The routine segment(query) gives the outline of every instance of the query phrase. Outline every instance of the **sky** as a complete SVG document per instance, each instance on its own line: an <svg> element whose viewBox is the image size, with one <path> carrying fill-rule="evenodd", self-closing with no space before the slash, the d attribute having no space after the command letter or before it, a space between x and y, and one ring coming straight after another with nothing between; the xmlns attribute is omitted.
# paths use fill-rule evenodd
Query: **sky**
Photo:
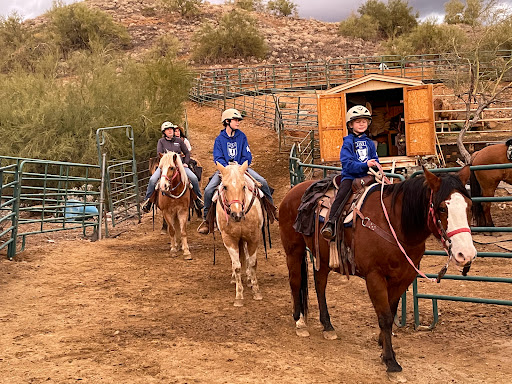
<svg viewBox="0 0 512 384"><path fill-rule="evenodd" d="M324 21L337 22L342 20L349 16L351 12L357 12L357 8L367 0L292 0L298 7L299 15L304 18L313 18ZM23 18L33 18L43 13L51 8L52 4L52 0L0 0L0 15L6 17L14 11L18 12ZM438 16L444 13L444 4L449 0L409 0L407 3L420 13L420 18L423 19L430 16ZM209 0L210 3L224 3L226 0ZM69 4L78 0L63 0ZM512 5L512 0L504 0L504 2Z"/></svg>

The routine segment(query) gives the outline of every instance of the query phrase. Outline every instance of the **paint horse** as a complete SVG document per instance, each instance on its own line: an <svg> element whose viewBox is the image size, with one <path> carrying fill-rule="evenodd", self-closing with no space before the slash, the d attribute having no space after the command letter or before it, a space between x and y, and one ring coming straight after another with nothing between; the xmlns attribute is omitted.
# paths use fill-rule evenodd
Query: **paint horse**
<svg viewBox="0 0 512 384"><path fill-rule="evenodd" d="M189 181L180 157L176 152L167 152L165 155L160 154L161 157L159 165L162 173L158 185L159 186L157 203L159 209L163 212L164 219L167 224L167 230L171 240L171 256L175 255L180 247L180 243L186 260L192 259L188 244L187 237L186 227L188 219L190 202Z"/></svg>
<svg viewBox="0 0 512 384"><path fill-rule="evenodd" d="M512 185L512 167L505 169L499 169L472 171L470 180L471 192L472 197L493 197L500 182L504 181ZM512 138L503 143L488 146L472 154L471 165L509 164L512 160ZM475 202L473 205L473 215L476 221L476 226L495 227L491 215L491 202Z"/></svg>
<svg viewBox="0 0 512 384"><path fill-rule="evenodd" d="M476 250L473 244L468 221L471 215L471 200L464 186L471 173L467 165L456 175L437 176L425 169L425 175L407 180L401 183L386 185L381 192L380 187L371 190L359 211L361 216L355 214L352 228L344 228L345 244L352 244L353 260L355 264L349 266L350 273L365 279L368 292L377 315L380 332L378 342L383 351L382 359L390 373L403 370L395 358L391 335L393 322L401 296L417 275L417 268L424 253L426 239L432 234L437 236L449 252L449 259L460 268L468 266L476 256ZM325 339L333 339L337 337L330 320L325 297L327 280L329 272L329 243L320 236L316 245L315 236L305 236L295 231L293 227L304 192L313 181L306 181L296 186L289 191L280 205L280 219L279 224L282 243L286 253L293 304L293 316L296 323L296 331L299 336L309 336L306 326L308 301L307 264L306 246L312 251L314 258L318 248L320 265L314 268L314 280ZM410 264L391 235L390 225L395 229L397 237L411 260ZM337 267L336 272L343 272ZM389 217L389 225L385 215Z"/></svg>
<svg viewBox="0 0 512 384"><path fill-rule="evenodd" d="M243 306L243 287L241 273L242 268L246 269L247 283L248 287L252 287L254 301L262 299L256 274L257 264L257 250L260 243L264 218L260 201L258 197L259 190L253 180L244 174L249 166L247 161L240 165L236 164L225 166L217 162L217 167L220 172L222 182L219 186L216 208L216 222L226 248L230 256L232 265L232 277L236 286L236 292L234 306Z"/></svg>

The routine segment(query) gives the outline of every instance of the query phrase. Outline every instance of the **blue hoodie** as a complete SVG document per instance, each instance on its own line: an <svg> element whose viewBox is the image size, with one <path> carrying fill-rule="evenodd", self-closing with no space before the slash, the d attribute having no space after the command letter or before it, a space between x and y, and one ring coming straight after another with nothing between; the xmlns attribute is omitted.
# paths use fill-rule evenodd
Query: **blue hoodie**
<svg viewBox="0 0 512 384"><path fill-rule="evenodd" d="M378 160L376 149L373 141L364 134L357 136L351 133L343 138L343 144L340 153L340 159L342 166L342 180L347 179L353 179L365 176L368 172L369 168L366 162L371 159Z"/></svg>
<svg viewBox="0 0 512 384"><path fill-rule="evenodd" d="M246 136L243 132L237 129L232 137L228 136L224 128L220 133L215 140L213 151L213 157L215 162L218 162L224 166L227 166L229 162L235 161L240 165L247 161L250 166L253 157L252 156Z"/></svg>

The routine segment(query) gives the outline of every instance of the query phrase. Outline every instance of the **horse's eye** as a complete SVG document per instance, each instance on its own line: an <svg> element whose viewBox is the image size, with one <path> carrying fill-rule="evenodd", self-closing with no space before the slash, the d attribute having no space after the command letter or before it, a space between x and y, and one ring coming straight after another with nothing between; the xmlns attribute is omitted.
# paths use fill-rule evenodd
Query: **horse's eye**
<svg viewBox="0 0 512 384"><path fill-rule="evenodd" d="M447 213L447 209L444 207L439 207L439 212L442 213Z"/></svg>
<svg viewBox="0 0 512 384"><path fill-rule="evenodd" d="M170 167L170 171L171 169L172 171L176 168L174 167Z"/></svg>
<svg viewBox="0 0 512 384"><path fill-rule="evenodd" d="M227 186L223 186L223 190L227 190Z"/></svg>

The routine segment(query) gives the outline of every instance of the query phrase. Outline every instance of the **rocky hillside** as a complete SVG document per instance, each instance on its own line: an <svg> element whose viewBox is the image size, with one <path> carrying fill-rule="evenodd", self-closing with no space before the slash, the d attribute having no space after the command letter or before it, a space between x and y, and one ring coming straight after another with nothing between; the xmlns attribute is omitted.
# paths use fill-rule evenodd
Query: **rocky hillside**
<svg viewBox="0 0 512 384"><path fill-rule="evenodd" d="M263 61L250 60L249 62L227 61L221 66L229 65L266 64L299 61L326 60L336 57L367 55L372 55L376 53L377 45L356 39L348 39L338 35L337 30L337 23L322 22L317 20L286 17L278 17L256 12L252 14L257 18L260 30L264 35L269 48L268 57ZM133 48L131 54L138 55L149 49L158 37L169 34L177 37L181 43L181 50L179 54L185 59L189 57L191 46L191 39L195 31L207 22L217 24L221 16L233 7L225 4L220 5L204 3L199 16L194 18L183 18L177 13L172 13L164 9L160 0L84 0L85 4L93 8L100 9L112 15L115 21L127 27L133 42ZM35 24L43 23L46 17L42 16L29 22Z"/></svg>

